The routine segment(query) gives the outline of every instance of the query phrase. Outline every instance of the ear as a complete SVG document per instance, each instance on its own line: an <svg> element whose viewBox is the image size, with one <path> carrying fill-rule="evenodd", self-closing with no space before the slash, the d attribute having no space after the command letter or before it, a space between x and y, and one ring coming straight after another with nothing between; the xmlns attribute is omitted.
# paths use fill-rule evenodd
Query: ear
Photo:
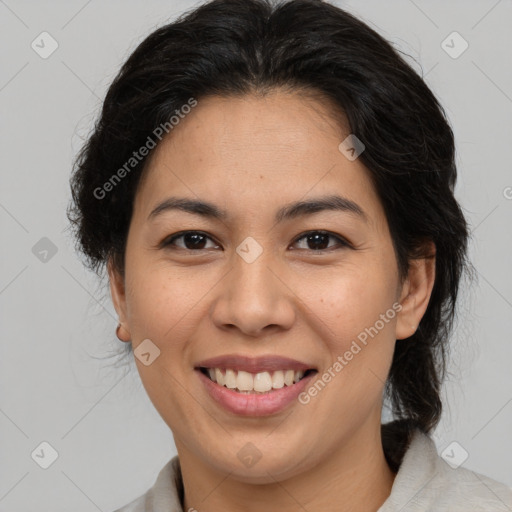
<svg viewBox="0 0 512 512"><path fill-rule="evenodd" d="M126 299L124 278L116 268L112 259L109 259L107 266L111 296L112 298L113 304L119 318L119 322L121 325L121 329L119 329L119 337L124 341L130 341L130 334L128 328L126 309Z"/></svg>
<svg viewBox="0 0 512 512"><path fill-rule="evenodd" d="M426 251L430 250L427 256L419 259L414 259L410 260L410 268L406 279L402 287L400 301L402 308L398 314L396 326L396 339L404 339L410 337L416 330L427 308L435 281L435 273L436 251L435 244L430 241L427 244Z"/></svg>

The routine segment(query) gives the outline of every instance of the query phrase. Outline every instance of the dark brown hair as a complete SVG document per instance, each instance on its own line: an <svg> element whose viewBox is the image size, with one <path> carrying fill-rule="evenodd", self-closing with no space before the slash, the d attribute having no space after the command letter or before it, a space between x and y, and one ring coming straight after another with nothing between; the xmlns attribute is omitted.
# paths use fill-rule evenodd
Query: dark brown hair
<svg viewBox="0 0 512 512"><path fill-rule="evenodd" d="M454 138L443 109L425 82L387 41L367 25L342 9L318 0L295 0L275 3L268 0L213 0L151 33L128 58L108 90L101 113L92 133L77 157L71 182L72 200L68 214L87 265L99 274L110 259L123 274L125 246L135 194L148 158L143 159L102 198L96 193L130 158L134 150L142 146L157 127L165 123L192 97L198 100L207 95L238 96L253 93L262 94L276 88L311 91L329 99L344 112L351 131L367 146L360 158L367 169L384 208L393 241L401 279L407 276L410 259L427 257L425 240L434 241L436 249L435 282L428 307L417 330L410 338L397 341L385 391L396 420L382 426L384 449L390 466L396 471L415 427L427 433L438 424L441 413L440 387L445 371L446 349L454 318L460 277L469 267L466 257L469 232L464 216L454 196L456 177Z"/></svg>

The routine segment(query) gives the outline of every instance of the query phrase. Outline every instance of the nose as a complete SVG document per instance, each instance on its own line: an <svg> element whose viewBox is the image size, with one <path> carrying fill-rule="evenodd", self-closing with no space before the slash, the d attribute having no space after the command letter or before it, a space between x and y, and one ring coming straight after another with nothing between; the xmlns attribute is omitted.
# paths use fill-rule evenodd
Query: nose
<svg viewBox="0 0 512 512"><path fill-rule="evenodd" d="M213 321L218 328L231 331L238 330L249 337L256 337L269 334L274 331L290 329L295 319L294 294L287 284L283 270L271 258L266 256L265 251L254 261L249 263L235 253L233 267L220 283L219 295L214 305L212 315Z"/></svg>

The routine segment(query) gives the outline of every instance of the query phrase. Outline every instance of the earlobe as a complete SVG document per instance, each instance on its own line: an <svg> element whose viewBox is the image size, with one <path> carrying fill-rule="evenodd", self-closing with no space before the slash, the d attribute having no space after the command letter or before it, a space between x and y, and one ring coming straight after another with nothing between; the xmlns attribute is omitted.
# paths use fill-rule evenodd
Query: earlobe
<svg viewBox="0 0 512 512"><path fill-rule="evenodd" d="M118 324L117 328L116 329L116 335L119 340L123 342L130 342L131 340L129 333L127 334L123 334L122 331L123 327L122 324Z"/></svg>
<svg viewBox="0 0 512 512"><path fill-rule="evenodd" d="M116 334L121 341L129 341L130 336L127 327L126 304L125 285L123 277L115 267L115 266L110 259L107 266L111 296L113 304L119 318L120 327L116 328Z"/></svg>
<svg viewBox="0 0 512 512"><path fill-rule="evenodd" d="M435 245L430 243L431 252L429 256L423 258L411 260L408 276L402 288L402 295L400 301L402 308L397 317L396 330L396 339L404 339L412 336L417 329L423 316L426 312L435 281Z"/></svg>

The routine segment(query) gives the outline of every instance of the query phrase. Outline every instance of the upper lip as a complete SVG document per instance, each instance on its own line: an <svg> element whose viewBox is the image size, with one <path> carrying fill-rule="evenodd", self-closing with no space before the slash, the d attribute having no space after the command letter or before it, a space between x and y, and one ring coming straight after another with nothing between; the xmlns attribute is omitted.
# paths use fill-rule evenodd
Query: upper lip
<svg viewBox="0 0 512 512"><path fill-rule="evenodd" d="M293 359L286 357L271 355L267 355L256 357L250 357L242 355L228 354L207 359L200 362L195 365L196 368L226 368L240 371L246 371L252 373L258 373L266 371L270 372L280 370L287 370L291 369L297 371L301 370L305 371L311 369L316 369L312 365Z"/></svg>

